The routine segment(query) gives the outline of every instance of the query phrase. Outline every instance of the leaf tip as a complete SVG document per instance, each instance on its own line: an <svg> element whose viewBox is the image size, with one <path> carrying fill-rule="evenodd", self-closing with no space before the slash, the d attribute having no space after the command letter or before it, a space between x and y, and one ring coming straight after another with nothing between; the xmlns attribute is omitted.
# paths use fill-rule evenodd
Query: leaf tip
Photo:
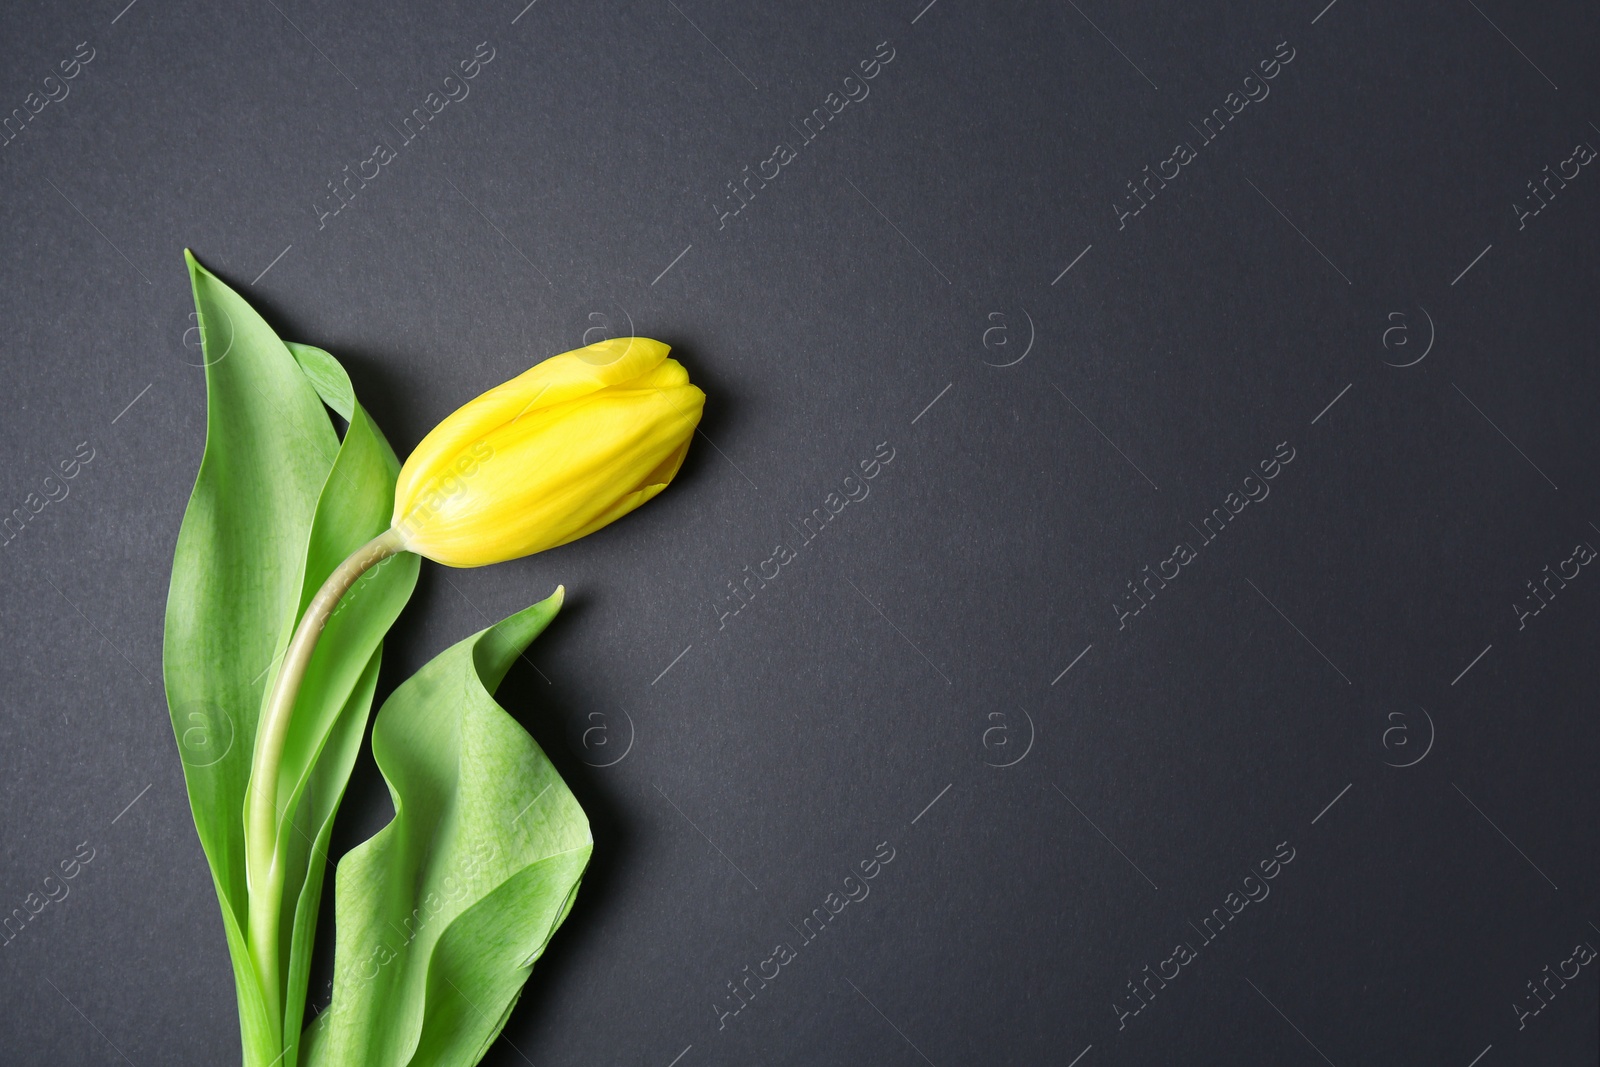
<svg viewBox="0 0 1600 1067"><path fill-rule="evenodd" d="M200 278L209 276L209 273L196 257L191 248L185 247L183 251L185 264L192 281L197 282Z"/></svg>

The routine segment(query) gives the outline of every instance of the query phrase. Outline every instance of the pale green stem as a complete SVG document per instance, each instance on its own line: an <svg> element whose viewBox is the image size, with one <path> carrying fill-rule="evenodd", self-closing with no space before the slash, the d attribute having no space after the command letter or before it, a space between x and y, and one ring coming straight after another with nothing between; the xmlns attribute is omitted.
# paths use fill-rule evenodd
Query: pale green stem
<svg viewBox="0 0 1600 1067"><path fill-rule="evenodd" d="M392 528L357 549L332 572L310 602L291 639L258 724L245 816L246 871L249 894L248 939L270 1018L281 1021L279 949L281 900L285 873L277 861L279 824L277 778L294 706L315 646L335 607L352 586L371 567L403 550L401 534Z"/></svg>

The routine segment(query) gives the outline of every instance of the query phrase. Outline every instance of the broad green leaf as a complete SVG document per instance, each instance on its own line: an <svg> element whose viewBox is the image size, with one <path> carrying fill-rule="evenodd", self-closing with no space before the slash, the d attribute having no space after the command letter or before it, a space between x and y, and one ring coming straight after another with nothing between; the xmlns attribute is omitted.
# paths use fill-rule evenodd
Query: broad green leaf
<svg viewBox="0 0 1600 1067"><path fill-rule="evenodd" d="M395 691L374 719L373 754L389 785L396 815L386 827L342 858L336 873L336 935L334 993L329 1007L307 1029L305 1062L315 1067L472 1067L499 1033L532 967L569 909L593 847L588 821L539 745L491 697L512 662L557 613L559 593L446 650Z"/></svg>
<svg viewBox="0 0 1600 1067"><path fill-rule="evenodd" d="M235 975L246 1059L277 1045L282 1023L267 1011L246 946L247 899L242 814L260 705L286 617L292 620L300 603L307 538L318 498L340 444L317 393L273 331L246 302L187 255L201 334L208 396L206 446L177 542L166 615L163 661L167 697L197 830L217 889Z"/></svg>
<svg viewBox="0 0 1600 1067"><path fill-rule="evenodd" d="M358 583L323 635L297 707L279 787L282 857L288 865L281 926L280 1016L269 1008L246 945L247 899L243 836L243 812L259 710L301 609L344 555L387 527L398 462L355 398L343 370L326 352L283 343L245 300L188 256L207 368L207 444L176 548L167 615L163 672L197 829L217 886L236 980L246 1064L295 1064L295 1050L284 1051L281 1035L298 1033L329 829L370 710L381 639L412 591L419 561L400 556ZM324 402L350 422L342 444L336 436Z"/></svg>

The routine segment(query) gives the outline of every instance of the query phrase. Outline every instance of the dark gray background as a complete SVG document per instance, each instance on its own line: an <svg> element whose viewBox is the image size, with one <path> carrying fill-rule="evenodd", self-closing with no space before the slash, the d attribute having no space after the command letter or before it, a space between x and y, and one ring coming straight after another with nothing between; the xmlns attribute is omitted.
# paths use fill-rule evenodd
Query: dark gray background
<svg viewBox="0 0 1600 1067"><path fill-rule="evenodd" d="M770 4L660 2L315 5L304 0L98 2L8 9L0 45L0 110L18 106L83 41L95 57L1 154L4 508L9 514L84 440L95 458L0 554L0 893L11 910L84 841L95 858L0 954L0 1061L23 1064L219 1064L238 1056L231 972L160 686L161 623L173 543L203 442L204 394L182 247L248 295L284 335L331 349L402 454L454 406L549 354L626 329L668 340L710 396L702 434L677 485L647 508L582 543L485 571L429 566L387 649L380 696L446 645L567 583L571 606L508 679L502 700L543 742L592 816L597 852L583 892L488 1064L961 1064L966 1063L1593 1064L1598 1051L1595 965L1518 1028L1530 982L1599 937L1594 779L1600 580L1586 569L1520 629L1514 605L1580 542L1598 543L1594 344L1600 175L1588 166L1535 217L1527 183L1599 139L1593 5L1158 2ZM314 204L482 41L495 53L470 90L320 229ZM895 861L743 1011L719 1028L715 1004L883 841ZM1119 227L1115 203L1284 41L1294 60L1144 211ZM814 544L720 630L716 604L884 441L896 457ZM1124 629L1114 605L1283 441L1295 460ZM746 209L720 229L716 204L885 40L895 58ZM1213 944L1192 929L1284 841L1296 858ZM365 755L339 824L343 850L388 819L387 793ZM1127 987L1183 940L1199 955L1137 1016Z"/></svg>

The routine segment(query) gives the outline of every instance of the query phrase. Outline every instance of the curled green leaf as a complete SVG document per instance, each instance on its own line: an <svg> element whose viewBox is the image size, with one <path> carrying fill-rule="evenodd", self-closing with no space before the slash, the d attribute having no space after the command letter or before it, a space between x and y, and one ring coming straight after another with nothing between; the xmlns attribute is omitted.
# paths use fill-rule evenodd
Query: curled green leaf
<svg viewBox="0 0 1600 1067"><path fill-rule="evenodd" d="M570 909L593 846L587 818L541 748L491 696L513 661L557 613L559 593L444 651L394 692L374 719L373 754L388 783L396 812L392 822L340 860L336 877L336 944L333 1000L307 1029L305 1063L318 1067L468 1066L475 1065L501 1030L535 962Z"/></svg>

